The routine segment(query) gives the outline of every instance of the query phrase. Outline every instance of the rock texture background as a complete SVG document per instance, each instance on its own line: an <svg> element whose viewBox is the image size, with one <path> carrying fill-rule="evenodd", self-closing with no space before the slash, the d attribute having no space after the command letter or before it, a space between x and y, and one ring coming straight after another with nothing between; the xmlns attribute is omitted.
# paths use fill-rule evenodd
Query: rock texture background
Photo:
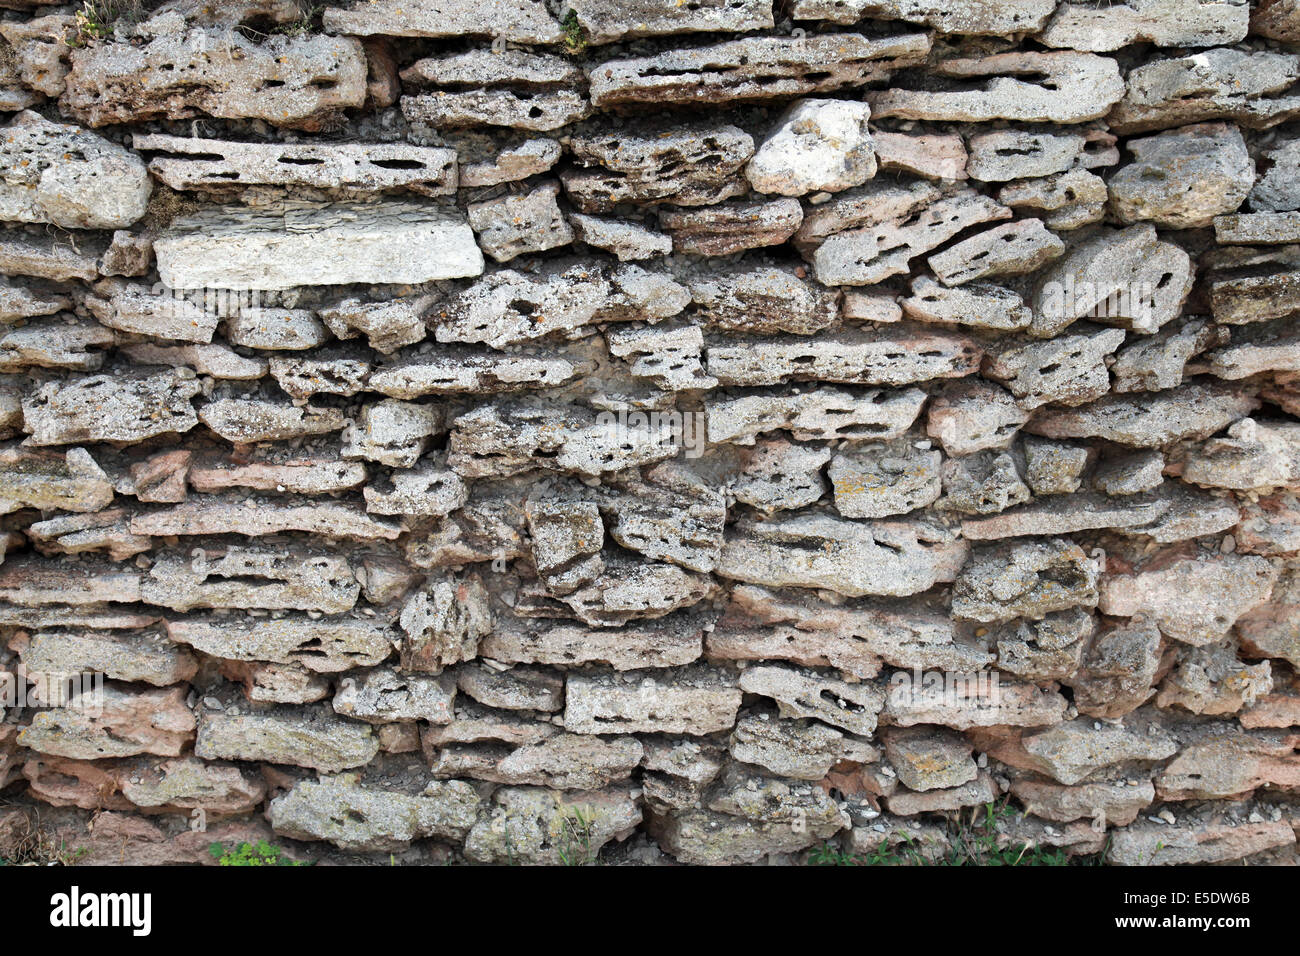
<svg viewBox="0 0 1300 956"><path fill-rule="evenodd" d="M799 860L828 841L859 855L913 839L938 859L960 813L1007 801L996 839L1135 863L1295 862L1300 701L1300 4L1292 0L700 0L378 0L304 11L287 0L80 8L0 0L0 502L0 660L10 692L0 725L0 845L38 810L87 863L207 861L207 843L268 838L302 858L345 861L608 862ZM40 674L103 674L101 706L56 697Z"/></svg>

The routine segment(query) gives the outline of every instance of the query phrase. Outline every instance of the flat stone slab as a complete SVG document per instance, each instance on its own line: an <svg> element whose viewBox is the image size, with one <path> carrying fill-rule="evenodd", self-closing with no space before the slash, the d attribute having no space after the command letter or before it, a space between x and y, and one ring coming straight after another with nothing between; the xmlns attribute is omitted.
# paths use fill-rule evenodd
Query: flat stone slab
<svg viewBox="0 0 1300 956"><path fill-rule="evenodd" d="M205 289L276 290L302 286L358 283L409 284L480 275L485 265L470 226L460 214L439 205L392 201L373 205L287 203L277 210L240 207L210 207L177 221L154 245L161 282L172 289Z"/></svg>

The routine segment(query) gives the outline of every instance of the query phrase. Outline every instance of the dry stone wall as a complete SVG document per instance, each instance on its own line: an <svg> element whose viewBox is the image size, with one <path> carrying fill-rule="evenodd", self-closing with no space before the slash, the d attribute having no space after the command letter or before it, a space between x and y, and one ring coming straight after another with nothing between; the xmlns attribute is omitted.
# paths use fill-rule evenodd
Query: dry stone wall
<svg viewBox="0 0 1300 956"><path fill-rule="evenodd" d="M828 844L855 855L910 844L937 861L970 808L1006 804L995 840L1120 863L1295 862L1300 752L1300 4L1292 0L493 0L375 0L303 10L289 0L66 5L0 0L0 607L2 848L36 806L90 862L207 862L207 843L265 838L306 859L498 863L795 861Z"/></svg>

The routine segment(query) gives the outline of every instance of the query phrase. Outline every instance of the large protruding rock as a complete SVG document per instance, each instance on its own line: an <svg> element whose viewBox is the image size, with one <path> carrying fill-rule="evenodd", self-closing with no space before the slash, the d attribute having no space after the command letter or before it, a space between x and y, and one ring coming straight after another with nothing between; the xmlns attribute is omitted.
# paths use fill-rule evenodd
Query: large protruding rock
<svg viewBox="0 0 1300 956"><path fill-rule="evenodd" d="M112 229L127 227L143 216L153 186L138 155L77 126L50 122L35 112L23 111L0 134L0 219L23 222L48 223L65 228Z"/></svg>

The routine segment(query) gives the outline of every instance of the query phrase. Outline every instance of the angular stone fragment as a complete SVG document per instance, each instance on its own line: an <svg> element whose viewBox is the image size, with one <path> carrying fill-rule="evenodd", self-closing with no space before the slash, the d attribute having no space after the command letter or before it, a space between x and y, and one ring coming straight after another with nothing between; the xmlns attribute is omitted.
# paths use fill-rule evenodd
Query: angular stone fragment
<svg viewBox="0 0 1300 956"><path fill-rule="evenodd" d="M156 119L183 119L205 114L212 117L260 119L277 126L314 130L344 109L363 105L366 91L366 58L359 40L349 37L272 35L260 44L240 32L207 28L156 36L139 46L119 41L95 43L72 51L66 89L60 101L64 112L91 127Z"/></svg>
<svg viewBox="0 0 1300 956"><path fill-rule="evenodd" d="M1077 719L1054 727L1025 734L1021 742L1033 768L1068 786L1078 785L1101 771L1131 762L1151 763L1165 759L1177 752L1178 743L1164 733L1148 733L1122 725L1098 724L1091 720Z"/></svg>
<svg viewBox="0 0 1300 956"><path fill-rule="evenodd" d="M885 752L892 766L905 786L914 791L927 791L957 787L970 782L978 775L978 769L971 755L971 744L957 733L937 728L911 727L907 728L891 728L884 733Z"/></svg>
<svg viewBox="0 0 1300 956"><path fill-rule="evenodd" d="M1238 621L1237 631L1244 649L1254 655L1285 660L1294 666L1300 666L1300 629L1297 609L1300 605L1300 577L1295 568L1287 567L1281 571L1269 602L1243 614Z"/></svg>
<svg viewBox="0 0 1300 956"><path fill-rule="evenodd" d="M746 168L746 176L757 191L768 194L800 196L813 192L837 192L863 183L875 175L877 162L868 126L871 111L865 104L842 100L803 99L795 102L780 116Z"/></svg>
<svg viewBox="0 0 1300 956"><path fill-rule="evenodd" d="M1253 665L1246 665L1239 659L1235 643L1189 648L1179 648L1174 669L1162 680L1155 706L1163 708L1179 707L1198 715L1221 715L1238 713L1258 697L1268 694L1273 688L1270 663L1266 661Z"/></svg>
<svg viewBox="0 0 1300 956"><path fill-rule="evenodd" d="M342 613L354 607L361 588L348 564L340 557L294 550L276 551L256 548L228 547L209 556L205 548L196 548L187 554L176 551L161 551L141 585L141 598L148 603L184 612L199 607L228 608L258 608Z"/></svg>
<svg viewBox="0 0 1300 956"><path fill-rule="evenodd" d="M679 206L706 205L742 194L748 189L739 171L754 154L753 137L736 127L693 125L655 135L623 135L622 131L572 138L571 149L578 167L562 171L560 177L568 198L583 212L604 214L624 202L650 204L667 201Z"/></svg>
<svg viewBox="0 0 1300 956"><path fill-rule="evenodd" d="M104 602L135 603L141 600L141 571L133 568L128 569L101 559L69 563L28 556L18 557L11 555L0 569L0 599L11 605L31 606L44 605L99 605ZM51 618L42 613L37 615L35 621L39 625L98 626L94 615L86 616L77 610L66 616L56 614ZM139 622L123 623L118 626L146 626L157 618L147 618ZM19 618L23 624L31 620L24 614Z"/></svg>
<svg viewBox="0 0 1300 956"><path fill-rule="evenodd" d="M1287 94L1300 74L1300 56L1270 52L1251 52L1221 47L1184 57L1158 60L1135 67L1127 76L1127 91L1107 120L1113 131L1121 135L1177 127L1209 120L1229 120L1250 129L1268 128L1300 114L1300 97Z"/></svg>
<svg viewBox="0 0 1300 956"><path fill-rule="evenodd" d="M574 356L537 352L503 353L485 350L463 349L452 346L376 368L366 381L370 389L393 398L411 400L422 396L463 393L492 393L554 387L568 383L579 375L587 365Z"/></svg>
<svg viewBox="0 0 1300 956"><path fill-rule="evenodd" d="M940 0L796 0L792 12L795 20L824 20L844 25L852 25L865 18L898 19L926 25L941 33L984 35L1001 35L1013 33L1034 32L1041 29L1055 8L1055 0L998 0L974 3L947 3Z"/></svg>
<svg viewBox="0 0 1300 956"><path fill-rule="evenodd" d="M395 526L369 517L356 505L342 502L282 503L271 500L241 499L219 496L196 495L173 507L135 515L129 520L133 534L160 536L208 536L225 533L259 536L278 534L287 531L299 531L321 536L359 540L395 539L401 531Z"/></svg>
<svg viewBox="0 0 1300 956"><path fill-rule="evenodd" d="M765 0L707 0L693 5L678 5L657 0L570 0L569 8L588 43L601 44L639 37L674 35L697 32L744 32L771 28L773 24L772 6Z"/></svg>
<svg viewBox="0 0 1300 956"><path fill-rule="evenodd" d="M696 209L660 211L659 218L661 227L670 234L674 248L682 252L711 256L726 256L749 249L783 244L799 227L804 216L798 200L788 198L769 201L752 202L748 201L725 202Z"/></svg>
<svg viewBox="0 0 1300 956"><path fill-rule="evenodd" d="M712 388L718 384L717 379L705 374L701 361L704 342L703 334L697 325L668 328L637 328L607 332L607 341L611 355L628 360L634 377L647 380L660 388L671 391L689 389Z"/></svg>
<svg viewBox="0 0 1300 956"><path fill-rule="evenodd" d="M1129 714L1146 702L1155 694L1154 683L1161 666L1162 634L1153 622L1144 617L1138 617L1095 633L1086 648L1081 668L1066 684L1072 688L1075 705L1080 714L1111 719Z"/></svg>
<svg viewBox="0 0 1300 956"><path fill-rule="evenodd" d="M72 302L67 296L43 290L39 288L19 285L11 285L7 278L0 281L0 322L10 323L17 319L24 319L53 314L69 308Z"/></svg>
<svg viewBox="0 0 1300 956"><path fill-rule="evenodd" d="M981 133L971 137L969 142L970 156L967 167L970 177L985 182L1005 182L1009 180L1042 177L1068 170L1083 155L1086 141L1081 133L1039 133L1009 129Z"/></svg>
<svg viewBox="0 0 1300 956"><path fill-rule="evenodd" d="M543 4L534 0L499 0L490 7L468 0L441 0L436 5L425 0L375 0L351 5L326 7L323 14L323 25L327 32L358 36L461 37L465 36L498 37L513 42L533 44L559 43L564 35L559 24Z"/></svg>
<svg viewBox="0 0 1300 956"><path fill-rule="evenodd" d="M1010 183L999 190L997 198L1000 203L1018 209L1022 208L1039 211L1047 226L1058 231L1070 230L1103 220L1108 196L1107 185L1102 178L1085 170L1076 169L1042 179L1026 180Z"/></svg>
<svg viewBox="0 0 1300 956"><path fill-rule="evenodd" d="M1183 303L1193 286L1194 274L1188 253L1178 246L1158 240L1154 226L1142 223L1117 232L1104 231L1074 247L1039 280L1033 300L1035 316L1030 332L1037 337L1054 336L1080 318L1148 333L1154 332L1179 315Z"/></svg>
<svg viewBox="0 0 1300 956"><path fill-rule="evenodd" d="M957 576L952 595L952 614L957 617L988 623L1010 620L1019 617L1037 620L1048 614L1078 606L1093 607L1098 602L1100 573L1097 561L1088 557L1082 547L1066 539L1043 539L975 548L970 561Z"/></svg>
<svg viewBox="0 0 1300 956"><path fill-rule="evenodd" d="M1065 52L1014 52L975 58L948 59L939 64L934 71L963 85L975 85L982 77L992 77L979 89L929 91L901 89L867 93L866 98L876 118L893 117L905 119L978 122L999 119L1033 122L1077 123L1102 117L1125 95L1124 83L1115 60L1087 53ZM1028 81L1017 76L1030 76Z"/></svg>
<svg viewBox="0 0 1300 956"><path fill-rule="evenodd" d="M684 283L691 297L692 317L712 327L727 331L766 335L781 332L810 335L831 325L838 316L838 294L802 278L792 269L772 266L711 269L705 274L688 278Z"/></svg>
<svg viewBox="0 0 1300 956"><path fill-rule="evenodd" d="M957 324L994 331L1014 331L1028 327L1032 318L1032 311L1018 294L1012 290L989 284L974 282L955 288L949 288L927 276L919 276L911 281L912 296L901 301L902 310L910 319L945 324Z"/></svg>
<svg viewBox="0 0 1300 956"><path fill-rule="evenodd" d="M26 451L20 446L10 445L0 448L0 510L6 513L29 507L45 511L59 509L77 512L95 512L111 503L114 495L113 487L108 477L84 448L72 448L63 453Z"/></svg>
<svg viewBox="0 0 1300 956"><path fill-rule="evenodd" d="M226 759L256 761L305 767L323 773L334 773L368 763L378 753L378 743L368 725L335 717L322 707L278 709L262 713L209 712L202 715L195 744L195 754L206 759Z"/></svg>
<svg viewBox="0 0 1300 956"><path fill-rule="evenodd" d="M414 840L433 837L449 840L462 840L476 821L480 802L477 792L464 781L432 781L423 787L394 785L384 781L369 786L355 774L344 774L300 781L270 803L269 814L273 829L282 836L305 840L325 840L347 851L391 851L403 849Z"/></svg>
<svg viewBox="0 0 1300 956"><path fill-rule="evenodd" d="M1043 342L1008 347L994 353L985 371L986 376L1007 386L1023 408L1032 409L1048 403L1080 405L1101 397L1109 391L1110 377L1104 360L1125 341L1125 333L1119 329L1109 329L1091 334L1066 335Z"/></svg>
<svg viewBox="0 0 1300 956"><path fill-rule="evenodd" d="M1157 866L1231 863L1270 849L1293 847L1297 837L1287 822L1236 823L1221 819L1189 819L1185 817L1175 826L1140 821L1126 828L1117 829L1105 856L1110 864L1124 866Z"/></svg>
<svg viewBox="0 0 1300 956"><path fill-rule="evenodd" d="M889 171L902 171L930 179L961 180L967 178L967 151L963 139L957 134L924 134L916 135L876 130L872 136L879 168Z"/></svg>
<svg viewBox="0 0 1300 956"><path fill-rule="evenodd" d="M116 336L99 324L57 320L39 320L0 332L0 372L25 372L33 368L62 368L80 371L94 371L102 366L105 353L95 347L116 345Z"/></svg>
<svg viewBox="0 0 1300 956"><path fill-rule="evenodd" d="M761 36L732 40L709 47L668 51L647 57L607 61L588 70L593 104L604 109L634 103L670 104L677 103L703 104L770 99L856 87L887 79L894 70L922 62L930 48L930 39L923 33L876 39L850 33L803 37Z"/></svg>
<svg viewBox="0 0 1300 956"><path fill-rule="evenodd" d="M68 698L65 704L34 713L30 724L18 734L18 743L40 753L82 760L132 756L147 753L177 757L194 740L195 718L184 703L184 686L134 691L127 685L106 684L98 691L83 691Z"/></svg>
<svg viewBox="0 0 1300 956"><path fill-rule="evenodd" d="M431 315L437 342L483 343L496 349L556 334L573 337L586 333L586 327L600 322L642 320L653 323L680 313L689 301L687 291L666 274L648 271L635 265L561 264L530 274L508 270L498 271L441 303Z"/></svg>
<svg viewBox="0 0 1300 956"><path fill-rule="evenodd" d="M746 692L770 698L776 701L780 715L789 718L814 718L858 735L870 736L876 728L877 717L884 703L884 690L874 683L850 683L814 671L772 664L762 664L747 668L740 676L740 688Z"/></svg>
<svg viewBox="0 0 1300 956"><path fill-rule="evenodd" d="M267 185L300 186L374 193L403 187L430 196L453 194L457 185L455 150L395 143L318 144L250 143L156 134L135 134L133 144L136 149L150 154L149 171L175 190L227 191L232 187Z"/></svg>
<svg viewBox="0 0 1300 956"><path fill-rule="evenodd" d="M1163 454L1154 450L1140 450L1113 456L1102 460L1092 478L1092 484L1099 491L1112 497L1137 494L1157 487L1162 483L1165 460Z"/></svg>
<svg viewBox="0 0 1300 956"><path fill-rule="evenodd" d="M244 357L225 345L215 344L198 344L179 346L160 345L147 342L120 345L119 352L133 362L142 365L156 365L191 368L200 375L207 375L215 379L247 381L261 378L267 374L268 364L265 359Z"/></svg>
<svg viewBox="0 0 1300 956"><path fill-rule="evenodd" d="M900 386L937 378L955 378L968 375L977 370L982 352L973 340L950 332L898 326L880 330L847 331L814 339L784 336L761 341L717 342L707 349L707 370L723 385L772 385L791 380L812 380L848 384Z"/></svg>
<svg viewBox="0 0 1300 956"><path fill-rule="evenodd" d="M1121 534L1146 536L1158 543L1180 542L1207 535L1220 533L1231 528L1240 519L1240 511L1234 500L1205 493L1176 481L1166 481L1160 487L1144 496L1145 500L1161 502L1167 506L1159 518L1148 524L1119 529Z"/></svg>
<svg viewBox="0 0 1300 956"><path fill-rule="evenodd" d="M277 290L298 286L361 283L416 284L436 280L479 275L484 262L470 228L458 212L436 204L393 200L375 204L315 204L287 201L277 207L258 208L210 206L176 220L154 245L161 282L170 288L201 289Z"/></svg>
<svg viewBox="0 0 1300 956"><path fill-rule="evenodd" d="M402 110L408 122L425 123L435 127L497 126L536 131L553 130L586 117L592 110L578 88L582 73L568 61L558 56L505 49L500 51L481 49L446 56L422 59L401 72L402 81L422 92L402 97Z"/></svg>
<svg viewBox="0 0 1300 956"><path fill-rule="evenodd" d="M370 483L363 490L367 511L374 514L433 516L445 515L464 505L468 499L468 488L459 476L436 463L430 462L411 470L393 472L388 482Z"/></svg>
<svg viewBox="0 0 1300 956"><path fill-rule="evenodd" d="M951 621L942 616L900 605L888 605L877 602L838 607L799 591L774 591L741 584L733 589L728 609L706 641L709 657L731 660L785 660L808 667L832 667L863 680L878 675L882 661L903 668L936 668L959 671L978 669L990 663L993 656L971 645L955 643Z"/></svg>
<svg viewBox="0 0 1300 956"><path fill-rule="evenodd" d="M1037 219L1024 219L998 226L964 240L929 258L926 263L945 285L956 286L974 280L1000 275L1018 275L1034 271L1064 254L1065 245Z"/></svg>
<svg viewBox="0 0 1300 956"><path fill-rule="evenodd" d="M491 807L482 814L465 841L465 858L477 863L558 865L577 862L592 863L605 845L615 837L632 831L642 820L641 806L626 791L615 788L583 793L569 793L533 787L503 787L493 794Z"/></svg>
<svg viewBox="0 0 1300 956"><path fill-rule="evenodd" d="M0 33L11 47L15 79L21 79L22 85L50 97L58 97L63 92L68 66L68 54L70 47L66 39L76 28L75 17L57 14L25 20L11 21L0 24ZM28 103L14 103L4 106L6 110L24 108Z"/></svg>
<svg viewBox="0 0 1300 956"><path fill-rule="evenodd" d="M666 563L642 563L629 560L607 562L603 575L598 579L561 598L577 618L591 625L614 625L639 617L656 618L681 608L695 605L710 595L716 586L711 578Z"/></svg>
<svg viewBox="0 0 1300 956"><path fill-rule="evenodd" d="M249 488L265 492L284 491L299 494L319 494L349 490L366 482L366 469L361 463L344 461L332 457L287 453L254 454L250 459L205 455L197 457L187 477L191 485L197 492L217 492L233 488Z"/></svg>
<svg viewBox="0 0 1300 956"><path fill-rule="evenodd" d="M971 225L1010 217L1010 210L987 197L972 191L966 191L939 200L927 206L916 216L909 211L874 224L835 233L819 245L811 257L818 280L825 285L872 285L891 276L909 272L911 259L946 242Z"/></svg>
<svg viewBox="0 0 1300 956"><path fill-rule="evenodd" d="M1091 613L1081 608L1073 609L1046 615L1041 621L1014 620L995 627L989 635L989 642L997 647L997 668L1029 681L1039 682L1069 679L1079 668L1086 643L1095 631L1095 621Z"/></svg>
<svg viewBox="0 0 1300 956"><path fill-rule="evenodd" d="M520 666L501 671L484 665L470 663L456 669L455 676L459 690L486 706L511 710L553 712L563 709L564 683L561 675L546 669Z"/></svg>
<svg viewBox="0 0 1300 956"><path fill-rule="evenodd" d="M18 649L27 672L71 675L85 672L102 673L107 679L146 683L161 687L184 682L194 676L198 665L192 654L151 632L113 634L100 631L71 629L64 631L42 630L32 635L29 641Z"/></svg>
<svg viewBox="0 0 1300 956"><path fill-rule="evenodd" d="M766 513L803 507L818 502L827 489L821 473L823 466L831 459L832 453L827 446L795 444L779 437L758 442L753 456L743 470L730 485L731 494L739 501Z"/></svg>
<svg viewBox="0 0 1300 956"><path fill-rule="evenodd" d="M544 664L602 663L621 671L686 664L698 659L702 652L705 619L693 613L666 615L654 621L633 621L624 626L609 628L590 627L570 622L534 622L500 616L495 623L495 629L480 641L480 656L501 661Z"/></svg>
<svg viewBox="0 0 1300 956"><path fill-rule="evenodd" d="M796 235L794 245L806 259L830 236L849 230L877 229L887 224L897 227L912 220L915 214L945 196L945 191L929 183L914 182L904 185L891 183L882 177L855 189L848 190L816 205L809 204L803 224ZM969 201L972 193L958 191L955 196ZM956 233L949 233L940 241L945 241ZM963 222L962 229L971 223Z"/></svg>
<svg viewBox="0 0 1300 956"><path fill-rule="evenodd" d="M1251 555L1209 555L1173 550L1151 556L1129 573L1107 575L1101 582L1099 609L1104 613L1123 617L1150 616L1165 635L1193 646L1202 646L1222 639L1240 616L1267 601L1280 572L1267 559Z"/></svg>
<svg viewBox="0 0 1300 956"><path fill-rule="evenodd" d="M635 222L593 216L575 212L569 214L568 220L578 241L614 254L620 262L640 260L671 254L672 249L672 238Z"/></svg>
<svg viewBox="0 0 1300 956"><path fill-rule="evenodd" d="M1010 454L988 451L962 457L948 458L941 469L943 497L939 507L967 514L989 514L1001 512L1012 506L1025 503L1031 498L1031 492L1021 478L1016 461Z"/></svg>
<svg viewBox="0 0 1300 956"><path fill-rule="evenodd" d="M680 449L671 419L638 413L622 422L614 412L593 416L546 406L506 406L484 405L453 420L448 449L448 465L466 478L516 474L538 468L593 476L672 458Z"/></svg>
<svg viewBox="0 0 1300 956"><path fill-rule="evenodd" d="M276 351L297 351L314 348L330 340L329 332L309 309L252 308L243 310L226 321L226 337L232 344L257 349Z"/></svg>
<svg viewBox="0 0 1300 956"><path fill-rule="evenodd" d="M1137 447L1156 447L1187 439L1202 439L1250 413L1260 403L1248 390L1194 380L1168 391L1130 395L1113 394L1076 409L1045 408L1038 410L1027 427L1031 432L1053 438L1101 438Z"/></svg>
<svg viewBox="0 0 1300 956"><path fill-rule="evenodd" d="M251 661L300 666L314 672L331 673L379 664L392 654L393 646L387 622L362 616L316 617L293 615L267 619L234 614L219 616L192 615L167 621L165 627L171 640L194 648L209 656L227 660Z"/></svg>
<svg viewBox="0 0 1300 956"><path fill-rule="evenodd" d="M681 811L649 819L649 833L677 860L688 865L749 865L770 855L795 853L829 839L848 826L848 816L821 789L809 784L795 789L788 782L773 778L743 778L738 772L730 790L713 799L709 807L726 806L726 812L694 808L693 803Z"/></svg>
<svg viewBox="0 0 1300 956"><path fill-rule="evenodd" d="M1210 47L1237 43L1245 38L1250 10L1241 0L1127 0L1123 4L1105 8L1074 2L1062 4L1038 39L1043 45L1095 52L1110 52L1136 42L1149 42L1161 47Z"/></svg>
<svg viewBox="0 0 1300 956"><path fill-rule="evenodd" d="M938 581L951 580L966 555L964 544L939 527L904 521L861 524L816 513L791 517L782 516L759 522L739 522L730 530L716 572L727 578L770 587L824 588L849 597L872 595L902 596L927 590Z"/></svg>
<svg viewBox="0 0 1300 956"><path fill-rule="evenodd" d="M104 297L87 297L87 307L100 323L110 328L184 342L209 343L220 319L217 313L178 294L160 294L141 285L104 282L95 291Z"/></svg>
<svg viewBox="0 0 1300 956"><path fill-rule="evenodd" d="M498 262L505 262L524 254L542 251L571 243L575 235L555 201L560 187L557 182L543 183L529 194L503 197L472 204L468 208L469 221L478 236L481 247Z"/></svg>
<svg viewBox="0 0 1300 956"><path fill-rule="evenodd" d="M446 574L433 576L407 600L402 609L399 622L405 637L402 646L402 669L437 674L449 665L477 657L478 644L492 630L492 616L486 590L479 575L473 573L465 575Z"/></svg>
<svg viewBox="0 0 1300 956"><path fill-rule="evenodd" d="M634 480L619 483L619 493L609 495L600 505L608 523L610 536L620 545L652 559L669 561L691 570L706 572L714 570L722 546L726 509L725 498L705 487L676 488Z"/></svg>
<svg viewBox="0 0 1300 956"><path fill-rule="evenodd" d="M885 805L891 814L898 816L913 816L918 814L960 810L965 807L976 807L986 805L996 798L996 789L991 775L986 772L979 772L975 780L957 787L926 792L899 791L885 798Z"/></svg>
<svg viewBox="0 0 1300 956"><path fill-rule="evenodd" d="M1053 690L1044 690L1030 683L999 680L996 673L978 672L971 674L939 675L936 681L923 680L919 685L906 674L896 674L888 689L880 720L887 724L904 727L930 723L962 731L977 727L1025 727L1048 726L1060 723L1066 708L1066 700Z"/></svg>
<svg viewBox="0 0 1300 956"><path fill-rule="evenodd" d="M1229 339L1229 331L1202 319L1193 318L1169 325L1154 336L1140 338L1126 344L1116 354L1116 358L1110 369L1113 379L1113 390L1117 392L1160 391L1173 388L1182 383L1186 366L1193 357L1211 346L1225 344Z"/></svg>
<svg viewBox="0 0 1300 956"><path fill-rule="evenodd" d="M1300 208L1300 139L1287 137L1278 139L1273 147L1261 150L1260 165L1264 171L1258 177L1248 196L1251 209L1258 211L1289 212Z"/></svg>
<svg viewBox="0 0 1300 956"><path fill-rule="evenodd" d="M906 513L933 503L939 496L941 489L939 468L942 456L937 450L919 449L909 440L904 439L888 444L867 444L851 450L847 448L833 459L826 474L833 486L836 510L847 518L879 518Z"/></svg>
<svg viewBox="0 0 1300 956"><path fill-rule="evenodd" d="M162 371L141 370L117 375L98 375L45 384L23 399L23 421L29 445L69 444L87 441L137 442L154 436L188 431L198 423L191 400L200 390L200 385L188 368Z"/></svg>
<svg viewBox="0 0 1300 956"><path fill-rule="evenodd" d="M1018 431L1029 419L1029 413L1022 409L1010 393L998 386L980 379L965 379L946 387L930 402L925 432L940 443L949 455L964 455L984 450L1005 448L1013 442Z"/></svg>
<svg viewBox="0 0 1300 956"><path fill-rule="evenodd" d="M277 358L268 361L271 375L285 392L297 401L303 402L317 394L355 395L364 389L370 368L369 364L355 359L339 358Z"/></svg>
<svg viewBox="0 0 1300 956"><path fill-rule="evenodd" d="M1230 426L1225 436L1177 447L1171 457L1172 465L1186 482L1206 487L1253 491L1262 493L1296 486L1300 472L1300 427L1291 421L1270 421L1244 418Z"/></svg>
<svg viewBox="0 0 1300 956"><path fill-rule="evenodd" d="M698 736L729 728L734 725L742 694L730 672L699 666L663 671L630 672L616 675L571 673L567 678L564 726L568 732L581 734L636 733L666 733Z"/></svg>
<svg viewBox="0 0 1300 956"><path fill-rule="evenodd" d="M1061 822L1102 819L1109 825L1122 828L1133 822L1143 810L1155 801L1155 789L1149 781L1125 781L1088 783L1070 787L1024 778L1011 781L1010 791L1024 806L1027 813L1043 819Z"/></svg>
<svg viewBox="0 0 1300 956"><path fill-rule="evenodd" d="M1050 441L1032 436L1026 436L1023 445L1026 463L1026 480L1034 493L1038 495L1068 494L1080 488L1082 475L1092 457L1088 449L1070 443Z"/></svg>
<svg viewBox="0 0 1300 956"><path fill-rule="evenodd" d="M516 749L496 765L491 774L506 783L547 786L565 790L595 790L628 777L641 762L644 752L641 743L634 737L614 737L609 739L563 732L541 742Z"/></svg>
<svg viewBox="0 0 1300 956"><path fill-rule="evenodd" d="M344 418L337 408L319 408L309 405L297 406L254 399L223 398L203 405L197 417L217 435L235 444L282 440L337 431L344 427Z"/></svg>
<svg viewBox="0 0 1300 956"><path fill-rule="evenodd" d="M367 671L358 678L344 678L332 702L336 713L373 724L397 722L426 721L433 724L451 723L452 705L456 692L455 682L447 678L437 678L416 674L404 674L391 667L380 667Z"/></svg>
<svg viewBox="0 0 1300 956"><path fill-rule="evenodd" d="M1117 171L1109 180L1110 210L1120 222L1151 221L1160 226L1174 229L1205 228L1219 215L1238 210L1254 183L1255 169L1239 129L1224 123L1205 123L1151 136L1128 140L1125 145L1135 160Z"/></svg>
<svg viewBox="0 0 1300 956"><path fill-rule="evenodd" d="M362 408L358 421L345 427L342 434L341 454L345 458L361 458L398 468L411 468L428 448L430 437L443 430L443 410L440 406L403 402L389 399Z"/></svg>
<svg viewBox="0 0 1300 956"><path fill-rule="evenodd" d="M113 229L127 227L143 216L153 186L139 156L78 126L54 123L33 112L23 111L5 128L0 149L0 220L53 224L64 228Z"/></svg>
<svg viewBox="0 0 1300 956"><path fill-rule="evenodd" d="M844 734L813 721L779 719L767 712L743 716L738 722L730 738L730 752L736 760L761 767L782 777L821 781L835 764L847 755L874 756L876 751L865 747L854 748L854 741L846 740Z"/></svg>
<svg viewBox="0 0 1300 956"><path fill-rule="evenodd" d="M61 281L77 279L93 283L98 277L97 261L93 243L80 242L75 248L70 242L53 237L33 236L21 231L0 231L0 270L7 276L22 275Z"/></svg>
<svg viewBox="0 0 1300 956"><path fill-rule="evenodd" d="M1300 214L1293 212L1261 212L1248 214L1215 216L1214 223L1216 240L1221 244L1260 245L1300 242Z"/></svg>

